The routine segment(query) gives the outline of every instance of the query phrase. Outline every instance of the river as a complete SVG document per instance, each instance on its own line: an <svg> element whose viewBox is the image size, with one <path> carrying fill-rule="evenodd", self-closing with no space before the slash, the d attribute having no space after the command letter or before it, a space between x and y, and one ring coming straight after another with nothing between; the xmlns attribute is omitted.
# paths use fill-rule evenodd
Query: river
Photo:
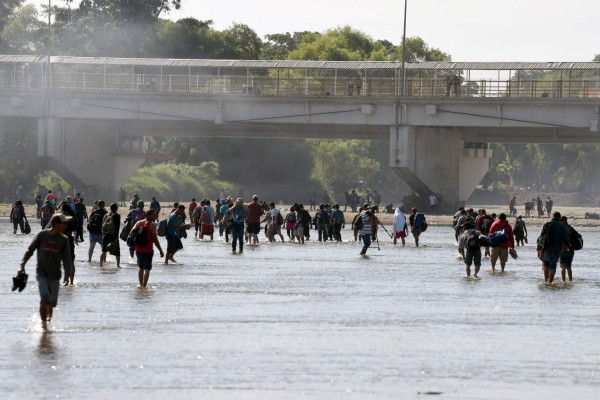
<svg viewBox="0 0 600 400"><path fill-rule="evenodd" d="M13 235L7 220L0 222L0 251L4 290L0 291L1 328L0 365L0 394L2 399L163 399L222 398L245 399L410 399L414 398L495 399L600 398L600 274L598 269L600 233L596 228L580 228L585 248L575 254L573 283L545 286L533 244L519 250L519 260L509 259L506 273L492 275L488 261L484 261L480 280L467 279L449 227L432 226L421 238L422 247L395 247L380 232L380 250L372 246L366 258L360 258L358 243L263 243L234 256L224 241L202 242L184 239L184 249L175 256L180 264L166 266L156 259L147 290L137 288L137 266L125 263L118 270L112 258L101 270L97 248L93 263L87 263L87 240L78 247L76 285L62 289L49 334L42 334L37 314L38 295L35 279L35 257L27 264L30 281L24 292L10 292L11 279L32 236ZM349 230L342 233L349 240Z"/></svg>

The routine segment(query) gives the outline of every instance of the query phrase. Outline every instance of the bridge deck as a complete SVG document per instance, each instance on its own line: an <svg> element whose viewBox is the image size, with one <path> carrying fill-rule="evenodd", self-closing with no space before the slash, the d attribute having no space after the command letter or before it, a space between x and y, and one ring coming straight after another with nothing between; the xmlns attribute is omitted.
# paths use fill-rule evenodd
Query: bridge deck
<svg viewBox="0 0 600 400"><path fill-rule="evenodd" d="M101 58L79 57L52 57L49 64L47 57L0 55L0 88L46 88L81 91L149 92L204 94L234 94L264 96L305 96L310 97L333 96L395 97L401 93L401 62L358 62L322 61L190 60ZM406 64L405 97L535 98L540 97L573 98L600 98L600 62L508 63L425 62Z"/></svg>

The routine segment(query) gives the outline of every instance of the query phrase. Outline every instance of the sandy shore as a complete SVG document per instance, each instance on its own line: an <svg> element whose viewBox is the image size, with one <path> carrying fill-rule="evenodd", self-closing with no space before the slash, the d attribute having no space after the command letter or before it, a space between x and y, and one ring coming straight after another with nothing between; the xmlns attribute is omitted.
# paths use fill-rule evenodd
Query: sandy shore
<svg viewBox="0 0 600 400"><path fill-rule="evenodd" d="M581 226L600 227L600 220L590 219L585 219L585 213L595 213L600 214L600 207L557 207L554 209L569 217L570 223L576 226ZM452 215L431 215L426 213L427 220L430 225L449 226L452 224ZM474 209L485 208L488 213L499 213L503 212L508 213L507 209L497 206L472 206ZM525 219L528 226L540 226L548 220L545 218L528 218ZM384 225L390 225L394 219L392 214L377 213L380 220ZM8 217L9 216L12 205L5 203L0 203L0 216ZM35 205L25 205L25 207L28 218L35 220ZM172 208L172 203L161 203L162 208L161 213L161 218L166 216L166 213ZM348 223L352 220L354 213L346 211L345 215ZM279 207L283 210L289 209L290 205L283 205ZM126 214L125 207L120 207L120 214ZM524 216L524 210L517 208L517 211ZM91 209L88 205L88 214ZM514 218L510 218L509 221L514 221Z"/></svg>

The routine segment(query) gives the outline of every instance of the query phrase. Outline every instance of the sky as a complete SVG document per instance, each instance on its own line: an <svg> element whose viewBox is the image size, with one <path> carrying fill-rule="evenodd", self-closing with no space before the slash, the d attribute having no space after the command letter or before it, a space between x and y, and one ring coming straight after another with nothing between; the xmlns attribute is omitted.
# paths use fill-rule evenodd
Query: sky
<svg viewBox="0 0 600 400"><path fill-rule="evenodd" d="M406 0L408 4L407 21L407 37L420 36L429 45L450 54L454 61L591 61L600 51L600 0ZM163 16L174 20L187 17L214 21L214 28L220 30L227 28L234 22L248 24L262 39L267 34L300 31L322 31L340 26L349 25L376 39L386 39L397 44L401 42L405 0L303 0L299 1L279 0L182 0L182 8ZM47 4L47 0L27 0L31 4ZM65 5L64 0L52 0L54 4Z"/></svg>

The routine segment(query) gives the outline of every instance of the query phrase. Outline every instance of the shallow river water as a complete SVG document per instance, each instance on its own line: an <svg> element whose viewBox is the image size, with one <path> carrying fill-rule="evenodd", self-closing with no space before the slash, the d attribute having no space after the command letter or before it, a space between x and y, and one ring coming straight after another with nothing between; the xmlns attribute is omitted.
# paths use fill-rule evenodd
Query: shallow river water
<svg viewBox="0 0 600 400"><path fill-rule="evenodd" d="M87 264L87 241L77 248L76 286L62 289L49 334L42 334L37 314L38 296L35 278L35 255L28 265L30 281L24 292L10 292L11 279L32 236L13 235L7 220L0 221L0 251L3 288L0 292L0 399L160 399L167 398L298 399L410 399L414 398L495 399L600 398L600 271L600 231L580 228L585 240L584 249L575 254L573 284L543 285L539 261L535 257L533 244L519 250L519 260L510 259L506 273L492 275L486 260L479 280L467 280L449 227L431 227L422 237L422 247L395 247L380 232L380 250L372 246L366 259L359 257L360 245L353 243L268 244L245 248L243 255L231 255L230 247L220 240L200 243L191 239L184 240L184 249L176 255L179 265L164 266L157 257L147 290L137 288L137 266L125 263L119 271L111 258L102 270L96 261ZM537 228L532 228L531 238L538 235Z"/></svg>

